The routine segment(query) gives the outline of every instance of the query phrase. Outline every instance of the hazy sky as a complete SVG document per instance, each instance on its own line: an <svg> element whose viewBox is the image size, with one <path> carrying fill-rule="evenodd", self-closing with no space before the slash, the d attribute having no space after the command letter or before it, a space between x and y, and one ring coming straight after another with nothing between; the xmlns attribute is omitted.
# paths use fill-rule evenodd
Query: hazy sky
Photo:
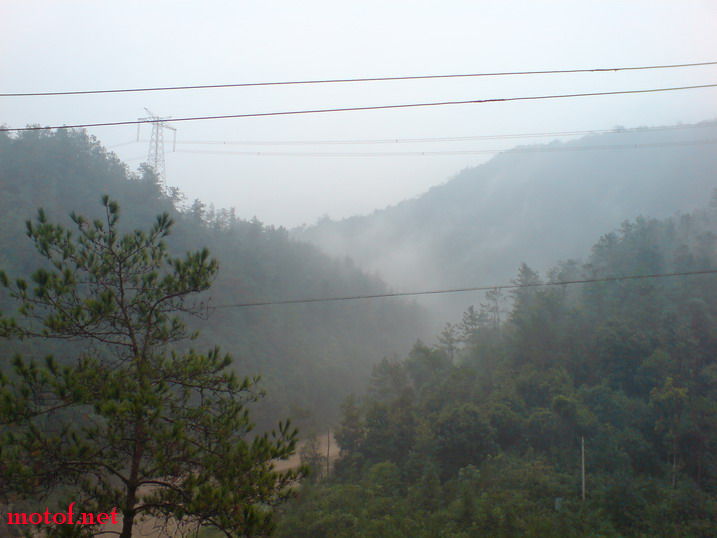
<svg viewBox="0 0 717 538"><path fill-rule="evenodd" d="M361 77L651 65L717 60L717 2L707 1L405 1L119 1L4 1L0 7L0 92L41 91ZM190 198L236 208L240 216L288 226L311 223L323 215L339 218L376 209L419 194L462 169L484 161L486 156L336 157L284 157L200 154L185 151L350 152L476 150L510 147L508 141L413 144L301 146L190 145L189 141L396 139L598 129L692 122L716 118L717 88L669 93L330 114L178 123L176 154L167 143L167 184L179 187ZM681 69L615 73L440 80L65 97L0 98L0 122L11 127L130 120L144 116L144 106L163 116L234 114L273 111L664 87L717 82L717 66ZM90 129L107 146L123 144L114 150L134 168L145 158L150 127L142 126L139 144L135 126Z"/></svg>

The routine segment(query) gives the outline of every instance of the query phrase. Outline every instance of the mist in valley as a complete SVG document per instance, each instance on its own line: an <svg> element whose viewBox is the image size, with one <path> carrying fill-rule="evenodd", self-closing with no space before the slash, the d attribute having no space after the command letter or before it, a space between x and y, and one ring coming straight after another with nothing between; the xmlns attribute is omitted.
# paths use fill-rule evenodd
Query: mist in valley
<svg viewBox="0 0 717 538"><path fill-rule="evenodd" d="M333 256L352 258L361 267L382 277L396 292L473 287L510 284L522 262L544 274L560 261L586 259L593 244L603 235L618 229L623 222L638 218L665 218L689 213L706 206L714 194L717 159L713 141L717 140L717 123L705 122L697 124L618 129L608 133L587 135L567 142L558 141L518 146L495 157L484 164L462 170L447 181L410 200L360 216L334 221L329 219L292 231L295 238L311 242ZM419 303L432 312L437 323L458 319L465 309L484 300L480 293L419 298Z"/></svg>
<svg viewBox="0 0 717 538"><path fill-rule="evenodd" d="M415 2L343 4L334 2L56 2L32 0L4 6L0 87L0 536L147 536L339 538L518 536L712 536L717 525L717 60L717 7L711 2ZM73 508L98 519L67 528Z"/></svg>

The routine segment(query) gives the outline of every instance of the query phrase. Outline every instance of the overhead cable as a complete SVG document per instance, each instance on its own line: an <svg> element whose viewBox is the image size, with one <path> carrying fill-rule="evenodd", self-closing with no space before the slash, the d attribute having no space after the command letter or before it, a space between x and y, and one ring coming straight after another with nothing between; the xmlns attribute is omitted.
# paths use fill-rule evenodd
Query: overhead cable
<svg viewBox="0 0 717 538"><path fill-rule="evenodd" d="M557 69L547 70L479 73L424 75L326 79L291 81L236 83L150 87L95 90L55 91L35 92L0 93L0 97L27 97L79 95L168 91L213 89L251 87L324 84L343 83L357 83L395 81L436 79L535 75L567 74L665 69L694 67L716 65L717 61L659 65L598 68L570 69Z"/></svg>
<svg viewBox="0 0 717 538"><path fill-rule="evenodd" d="M0 132L15 132L98 127L162 123L167 123L208 120L232 119L314 114L344 112L443 106L450 105L483 104L491 103L555 99L602 96L667 92L717 87L717 83L698 85L632 90L576 93L480 99L417 103L365 106L338 108L316 109L254 113L199 116L175 118L130 120L125 121L86 123L80 124L49 126L32 126L20 128L11 128L1 127Z"/></svg>
<svg viewBox="0 0 717 538"><path fill-rule="evenodd" d="M355 139L284 140L176 140L175 145L228 145L268 146L301 145L354 145L387 144L402 144L469 141L530 138L581 136L612 133L616 134L650 132L668 130L717 127L717 122L706 123L652 127L622 128L543 132L479 135L444 137L408 138ZM108 147L108 149L137 142L132 141ZM146 139L140 142L147 143Z"/></svg>
<svg viewBox="0 0 717 538"><path fill-rule="evenodd" d="M612 144L581 146L568 146L556 147L546 146L524 147L501 149L463 150L430 151L384 152L274 152L252 151L181 150L177 150L173 153L204 154L213 155L275 157L391 157L414 156L456 156L490 154L494 154L506 152L515 153L533 153L578 151L635 149L717 144L717 139L706 139L677 142L645 143L639 144Z"/></svg>
<svg viewBox="0 0 717 538"><path fill-rule="evenodd" d="M459 293L483 291L565 286L569 285L629 281L662 278L696 276L700 275L717 274L717 269L705 269L707 270L685 271L679 272L601 277L594 278L545 282L546 283L508 284L447 289L399 292L316 298L262 301L230 304L210 305L208 309L246 308L251 307L297 304L333 302L385 298Z"/></svg>

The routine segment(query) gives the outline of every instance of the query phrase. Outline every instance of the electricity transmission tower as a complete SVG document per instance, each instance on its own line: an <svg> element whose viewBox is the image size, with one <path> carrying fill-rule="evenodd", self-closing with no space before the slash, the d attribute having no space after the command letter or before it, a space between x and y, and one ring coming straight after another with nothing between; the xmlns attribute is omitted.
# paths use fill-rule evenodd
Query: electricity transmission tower
<svg viewBox="0 0 717 538"><path fill-rule="evenodd" d="M174 132L173 145L173 151L176 147L176 128L166 124L165 120L171 117L160 117L154 114L145 107L148 117L138 118L141 121L151 121L152 127L152 131L149 143L147 162L154 170L157 175L161 188L166 188L166 176L164 147L164 129L168 129ZM139 126L138 124L138 141L139 139Z"/></svg>

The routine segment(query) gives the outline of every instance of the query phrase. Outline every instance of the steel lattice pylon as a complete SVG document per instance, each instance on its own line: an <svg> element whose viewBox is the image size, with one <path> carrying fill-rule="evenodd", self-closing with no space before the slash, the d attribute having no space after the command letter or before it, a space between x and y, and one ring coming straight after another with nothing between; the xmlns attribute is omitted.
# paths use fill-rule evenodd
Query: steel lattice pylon
<svg viewBox="0 0 717 538"><path fill-rule="evenodd" d="M159 183L163 189L166 187L166 174L164 144L164 129L171 129L174 133L174 143L176 146L176 128L166 124L165 120L170 119L170 117L160 117L152 113L149 109L145 108L149 117L137 118L141 121L151 122L152 126L152 131L149 144L147 158L147 164L151 166L157 175ZM138 126L138 134L139 132L139 124Z"/></svg>

